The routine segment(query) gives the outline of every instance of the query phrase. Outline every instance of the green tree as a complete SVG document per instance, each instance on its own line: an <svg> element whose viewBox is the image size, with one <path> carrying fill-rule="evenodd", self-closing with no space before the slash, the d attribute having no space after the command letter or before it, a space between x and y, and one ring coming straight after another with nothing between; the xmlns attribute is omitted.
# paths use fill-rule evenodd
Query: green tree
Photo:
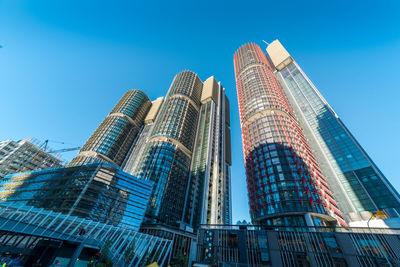
<svg viewBox="0 0 400 267"><path fill-rule="evenodd" d="M112 267L113 265L113 264L112 260L108 257L110 251L111 245L112 245L111 240L107 240L104 244L102 249L99 261L97 262L95 266L98 267Z"/></svg>
<svg viewBox="0 0 400 267"><path fill-rule="evenodd" d="M170 267L187 267L189 263L189 259L188 255L184 255L182 252L178 252L178 254L172 257L170 265L172 266Z"/></svg>
<svg viewBox="0 0 400 267"><path fill-rule="evenodd" d="M135 256L135 240L133 240L130 244L125 250L124 252L123 259L125 263L125 264L129 264L133 259Z"/></svg>

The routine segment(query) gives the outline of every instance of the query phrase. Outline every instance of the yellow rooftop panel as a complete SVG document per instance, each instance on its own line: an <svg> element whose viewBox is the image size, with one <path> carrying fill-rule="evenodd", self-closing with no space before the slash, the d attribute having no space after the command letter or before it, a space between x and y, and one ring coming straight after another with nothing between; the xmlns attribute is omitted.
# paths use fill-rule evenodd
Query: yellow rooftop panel
<svg viewBox="0 0 400 267"><path fill-rule="evenodd" d="M273 64L278 71L282 70L283 69L291 63L293 62L293 60L289 53L287 51L277 39L270 44L268 46L266 50Z"/></svg>

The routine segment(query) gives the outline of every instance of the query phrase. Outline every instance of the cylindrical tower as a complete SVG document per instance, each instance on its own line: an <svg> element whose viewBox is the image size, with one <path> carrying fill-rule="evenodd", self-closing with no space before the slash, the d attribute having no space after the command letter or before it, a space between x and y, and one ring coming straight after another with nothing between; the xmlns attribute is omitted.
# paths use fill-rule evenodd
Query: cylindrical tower
<svg viewBox="0 0 400 267"><path fill-rule="evenodd" d="M105 161L120 166L129 150L141 127L148 111L151 106L151 102L145 93L135 89L127 91L119 101L109 114L92 135L81 149L77 157L74 158L69 164L69 166L81 165L89 163Z"/></svg>
<svg viewBox="0 0 400 267"><path fill-rule="evenodd" d="M273 69L269 61L258 45L249 42L238 49L234 56L234 61L244 154L251 217L254 223L261 224L286 225L324 225L336 219L343 224L342 216L313 155L280 85L273 73Z"/></svg>
<svg viewBox="0 0 400 267"><path fill-rule="evenodd" d="M174 224L182 219L190 167L199 114L200 102L202 87L202 82L195 73L188 71L184 71L176 75L173 81L166 98L159 112L152 132L147 143L141 159L133 173L139 177L153 181L155 184L148 208L147 217L170 224Z"/></svg>

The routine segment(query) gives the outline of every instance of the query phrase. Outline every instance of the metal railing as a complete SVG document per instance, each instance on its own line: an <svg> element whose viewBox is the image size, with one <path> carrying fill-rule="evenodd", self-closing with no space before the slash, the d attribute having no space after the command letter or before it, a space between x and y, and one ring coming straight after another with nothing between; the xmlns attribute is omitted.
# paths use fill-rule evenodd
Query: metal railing
<svg viewBox="0 0 400 267"><path fill-rule="evenodd" d="M20 205L8 202L0 201L0 230L13 232L35 236L40 236L48 238L64 240L98 246L104 250L108 251L109 256L114 263L124 266L138 266L147 263L157 262L161 266L163 266L171 249L172 241L165 239L138 232L134 230L124 227L115 226L57 212L36 208L32 206Z"/></svg>
<svg viewBox="0 0 400 267"><path fill-rule="evenodd" d="M200 226L202 229L206 229L235 230L241 230L245 229L250 231L253 230L281 231L302 232L325 232L358 233L381 234L395 234L400 235L400 228L385 228L363 227L354 227L318 226L281 226L249 225L235 225L213 224L204 224Z"/></svg>

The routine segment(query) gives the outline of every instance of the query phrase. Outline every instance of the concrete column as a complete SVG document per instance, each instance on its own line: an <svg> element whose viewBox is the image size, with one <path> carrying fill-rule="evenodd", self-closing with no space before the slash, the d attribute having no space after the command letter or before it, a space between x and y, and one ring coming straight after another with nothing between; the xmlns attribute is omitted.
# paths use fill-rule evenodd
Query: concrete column
<svg viewBox="0 0 400 267"><path fill-rule="evenodd" d="M67 267L74 267L76 262L76 261L81 253L84 247L84 244L82 243L80 243L78 247L75 250L72 257L71 256L71 260L69 262Z"/></svg>
<svg viewBox="0 0 400 267"><path fill-rule="evenodd" d="M303 235L305 239L307 248L306 252L311 266L318 266L317 262L315 258L315 252L314 254L311 250L312 246L312 243L310 239L310 235L314 234L312 233L303 233ZM312 229L314 230L310 232L314 232L315 230L316 229ZM311 218L308 214L307 215Z"/></svg>
<svg viewBox="0 0 400 267"><path fill-rule="evenodd" d="M283 266L280 253L280 248L278 244L278 233L274 231L266 231L267 240L270 257L271 262L271 266Z"/></svg>
<svg viewBox="0 0 400 267"><path fill-rule="evenodd" d="M339 246L349 267L358 267L359 263L356 257L357 253L350 239L350 237L348 233L336 233L335 236L337 240Z"/></svg>
<svg viewBox="0 0 400 267"><path fill-rule="evenodd" d="M390 234L391 235L383 235L383 236L396 256L396 266L400 265L400 240L398 236Z"/></svg>
<svg viewBox="0 0 400 267"><path fill-rule="evenodd" d="M314 226L314 223L310 214L308 213L307 212L304 216L306 223L307 226L312 227Z"/></svg>
<svg viewBox="0 0 400 267"><path fill-rule="evenodd" d="M238 246L240 258L240 263L244 264L248 264L249 263L248 259L246 239L248 237L246 236L247 230L241 230L236 232L238 236Z"/></svg>

